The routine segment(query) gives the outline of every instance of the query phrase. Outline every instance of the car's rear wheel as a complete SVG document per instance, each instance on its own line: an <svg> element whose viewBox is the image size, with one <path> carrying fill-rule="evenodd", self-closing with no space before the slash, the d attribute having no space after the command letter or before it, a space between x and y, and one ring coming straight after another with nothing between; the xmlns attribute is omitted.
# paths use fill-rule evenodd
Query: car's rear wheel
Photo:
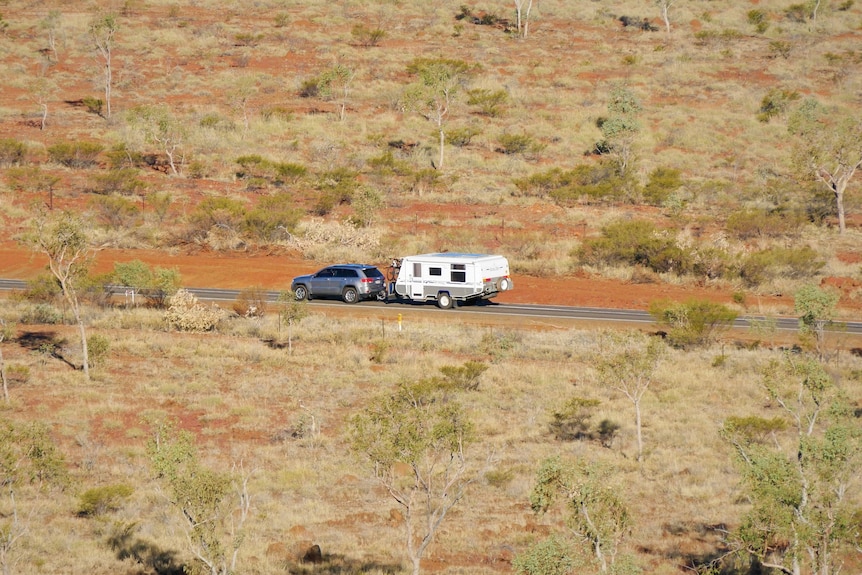
<svg viewBox="0 0 862 575"><path fill-rule="evenodd" d="M440 292L437 298L438 306L442 309L449 309L453 307L454 302L452 298L448 293L444 292Z"/></svg>
<svg viewBox="0 0 862 575"><path fill-rule="evenodd" d="M302 301L308 299L308 292L306 286L300 285L295 288L294 293L295 299L298 301Z"/></svg>
<svg viewBox="0 0 862 575"><path fill-rule="evenodd" d="M344 289L342 296L344 302L351 304L358 302L358 293L356 289L352 287L348 287Z"/></svg>

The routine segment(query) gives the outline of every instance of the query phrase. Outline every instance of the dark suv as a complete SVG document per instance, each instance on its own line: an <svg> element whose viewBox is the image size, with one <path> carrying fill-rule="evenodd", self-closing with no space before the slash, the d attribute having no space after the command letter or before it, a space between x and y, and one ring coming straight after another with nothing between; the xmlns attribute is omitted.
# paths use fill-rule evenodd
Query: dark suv
<svg viewBox="0 0 862 575"><path fill-rule="evenodd" d="M324 268L314 274L300 276L293 279L290 289L294 292L296 300L302 300L316 298L339 298L348 303L355 303L361 299L376 298L382 300L386 300L387 290L385 277L375 266L359 264L340 264Z"/></svg>

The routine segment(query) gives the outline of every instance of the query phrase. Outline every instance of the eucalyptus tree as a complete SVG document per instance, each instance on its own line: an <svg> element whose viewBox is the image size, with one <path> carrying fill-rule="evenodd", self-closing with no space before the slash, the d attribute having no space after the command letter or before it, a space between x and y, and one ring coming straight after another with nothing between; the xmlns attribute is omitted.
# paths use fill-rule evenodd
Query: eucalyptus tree
<svg viewBox="0 0 862 575"><path fill-rule="evenodd" d="M531 508L538 513L546 513L553 507L561 504L566 515L566 522L571 538L586 546L586 550L600 573L616 573L629 571L623 567L630 564L628 555L620 562L624 539L631 529L632 518L627 505L620 495L621 489L614 484L612 469L606 466L581 460L565 460L557 456L545 460L538 471L535 485L530 495ZM557 562L570 562L585 550L572 549L571 552L561 553Z"/></svg>
<svg viewBox="0 0 862 575"><path fill-rule="evenodd" d="M374 398L365 410L350 421L350 439L353 451L368 464L377 479L403 511L406 551L412 566L412 575L420 574L421 560L449 511L463 499L467 488L477 477L468 448L474 438L473 424L453 394L452 384L438 377L402 383L392 392Z"/></svg>
<svg viewBox="0 0 862 575"><path fill-rule="evenodd" d="M624 395L634 405L637 443L637 461L643 458L642 412L641 407L642 399L655 377L655 373L664 350L664 344L656 338L651 338L637 332L619 334L609 333L613 350L610 354L604 353L597 360L596 367L600 382Z"/></svg>
<svg viewBox="0 0 862 575"><path fill-rule="evenodd" d="M788 119L788 130L798 138L793 160L796 166L826 186L834 196L840 233L844 233L846 229L844 196L848 185L855 173L862 165L862 117L857 112L826 108L814 99L807 99Z"/></svg>
<svg viewBox="0 0 862 575"><path fill-rule="evenodd" d="M72 312L79 331L82 349L82 368L85 375L89 380L89 358L85 324L78 296L78 288L81 281L86 277L92 258L92 250L86 224L78 215L65 211L57 215L47 216L41 213L33 220L30 230L22 237L22 241L34 251L47 256L49 270L59 283L64 298Z"/></svg>
<svg viewBox="0 0 862 575"><path fill-rule="evenodd" d="M405 90L402 102L403 109L415 111L434 124L439 136L439 153L436 165L432 163L439 171L444 167L445 128L451 109L471 72L472 66L465 61L441 58L417 58L407 66L407 72L416 77L416 81Z"/></svg>
<svg viewBox="0 0 862 575"><path fill-rule="evenodd" d="M97 51L104 63L104 70L103 75L105 99L105 110L106 118L110 118L111 114L112 78L112 61L114 42L114 38L119 27L116 15L112 14L106 14L95 17L90 23L89 28L89 35Z"/></svg>
<svg viewBox="0 0 862 575"><path fill-rule="evenodd" d="M722 435L733 448L750 508L731 538L737 550L754 558L761 566L789 575L813 574L828 575L841 571L841 551L850 551L859 545L858 514L854 496L862 485L859 468L862 463L862 433L854 407L841 387L816 358L787 353L782 360L773 360L763 369L762 384L771 401L764 416L727 418L722 428Z"/></svg>

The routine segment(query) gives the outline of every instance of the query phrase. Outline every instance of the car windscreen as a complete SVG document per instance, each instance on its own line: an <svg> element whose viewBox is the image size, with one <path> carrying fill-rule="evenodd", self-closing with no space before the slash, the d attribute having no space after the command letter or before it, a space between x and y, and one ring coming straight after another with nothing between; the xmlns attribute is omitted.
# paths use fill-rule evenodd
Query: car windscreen
<svg viewBox="0 0 862 575"><path fill-rule="evenodd" d="M381 271L375 267L365 268L364 267L363 271L367 277L372 278L382 278L384 277Z"/></svg>

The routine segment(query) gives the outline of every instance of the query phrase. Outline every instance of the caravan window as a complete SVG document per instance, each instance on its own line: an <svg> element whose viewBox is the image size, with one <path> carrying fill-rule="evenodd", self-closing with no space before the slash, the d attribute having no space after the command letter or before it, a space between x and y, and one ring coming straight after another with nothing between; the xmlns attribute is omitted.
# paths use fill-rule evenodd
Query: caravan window
<svg viewBox="0 0 862 575"><path fill-rule="evenodd" d="M421 263L417 262L413 263L413 276L417 278L423 277L422 276L421 269Z"/></svg>
<svg viewBox="0 0 862 575"><path fill-rule="evenodd" d="M451 277L451 281L453 282L466 283L466 266L463 264L453 264L452 267Z"/></svg>
<svg viewBox="0 0 862 575"><path fill-rule="evenodd" d="M432 276L442 276L442 268L436 267L432 267L430 268L429 269L429 274Z"/></svg>

